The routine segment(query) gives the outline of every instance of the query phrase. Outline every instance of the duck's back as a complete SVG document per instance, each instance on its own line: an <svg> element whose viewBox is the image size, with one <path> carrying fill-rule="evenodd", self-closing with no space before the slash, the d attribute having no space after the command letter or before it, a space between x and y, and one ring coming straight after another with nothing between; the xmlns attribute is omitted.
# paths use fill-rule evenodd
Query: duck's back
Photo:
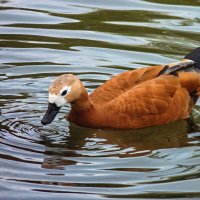
<svg viewBox="0 0 200 200"><path fill-rule="evenodd" d="M113 77L102 85L97 88L90 96L91 100L94 104L98 104L100 105L106 103L107 103L118 97L138 84L147 80L149 80L156 77L159 73L164 67L165 66L152 66L154 67L150 67L139 69L137 69L125 72Z"/></svg>

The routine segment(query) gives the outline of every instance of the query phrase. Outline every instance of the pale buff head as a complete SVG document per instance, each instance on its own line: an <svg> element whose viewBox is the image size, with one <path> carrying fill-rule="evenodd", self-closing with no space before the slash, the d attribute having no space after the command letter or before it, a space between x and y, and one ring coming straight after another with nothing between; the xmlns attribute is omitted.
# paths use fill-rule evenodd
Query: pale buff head
<svg viewBox="0 0 200 200"><path fill-rule="evenodd" d="M60 107L68 103L70 103L78 99L80 99L79 98L81 94L81 83L79 79L75 76L71 74L65 74L56 78L51 84L49 90L49 103L55 103L56 105L56 106Z"/></svg>
<svg viewBox="0 0 200 200"><path fill-rule="evenodd" d="M59 111L61 107L68 103L72 103L80 99L82 93L84 88L80 80L75 76L71 74L65 74L56 78L51 84L49 90L49 103L47 111L41 122L44 125L51 123Z"/></svg>

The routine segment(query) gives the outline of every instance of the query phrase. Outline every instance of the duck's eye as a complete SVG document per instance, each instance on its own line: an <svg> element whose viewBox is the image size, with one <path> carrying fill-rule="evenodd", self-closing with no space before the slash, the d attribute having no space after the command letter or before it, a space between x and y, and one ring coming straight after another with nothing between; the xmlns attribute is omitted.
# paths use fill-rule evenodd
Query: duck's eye
<svg viewBox="0 0 200 200"><path fill-rule="evenodd" d="M64 90L61 95L64 96L67 94L67 90Z"/></svg>

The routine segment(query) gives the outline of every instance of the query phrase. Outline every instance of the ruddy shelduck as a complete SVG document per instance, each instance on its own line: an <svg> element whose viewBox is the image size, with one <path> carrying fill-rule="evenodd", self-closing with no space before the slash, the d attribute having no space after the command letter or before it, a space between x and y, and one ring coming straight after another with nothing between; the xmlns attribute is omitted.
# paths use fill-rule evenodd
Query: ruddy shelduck
<svg viewBox="0 0 200 200"><path fill-rule="evenodd" d="M169 123L179 119L184 119L189 117L191 112L192 107L195 103L200 93L200 48L197 48L187 55L185 57L182 61L166 65L155 66L138 69L125 72L113 77L95 90L92 94L88 95L86 89L78 78L78 77L71 74L65 74L58 77L51 83L49 90L49 102L48 109L41 122L44 125L51 123L62 106L68 103L71 103L71 110L67 118L69 121L81 126L96 128L123 129L132 129L160 125Z"/></svg>

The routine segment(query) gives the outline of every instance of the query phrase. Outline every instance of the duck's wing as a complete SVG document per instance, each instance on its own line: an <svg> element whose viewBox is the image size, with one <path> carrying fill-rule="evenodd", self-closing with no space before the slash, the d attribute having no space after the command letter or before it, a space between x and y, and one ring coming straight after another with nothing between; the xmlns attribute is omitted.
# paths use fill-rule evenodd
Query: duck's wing
<svg viewBox="0 0 200 200"><path fill-rule="evenodd" d="M98 104L103 104L113 100L127 91L131 88L136 86L140 83L150 80L163 75L177 75L181 73L182 72L199 72L199 66L196 66L194 61L186 59L182 59L184 60L174 63L172 63L168 65L155 66L138 69L125 72L116 76L115 76L96 89L90 96L93 103ZM184 77L184 82L186 78L187 77ZM194 75L195 73L191 75L193 76ZM188 74L184 75L187 76ZM191 85L190 82L189 85Z"/></svg>
<svg viewBox="0 0 200 200"><path fill-rule="evenodd" d="M137 69L125 72L118 75L105 82L105 83L97 88L90 96L91 99L93 103L98 104L103 104L108 102L116 98L134 86L142 82L156 77L165 67L166 66L154 66L152 67L148 67L140 69Z"/></svg>
<svg viewBox="0 0 200 200"><path fill-rule="evenodd" d="M114 122L116 127L121 128L138 128L142 127L162 124L170 122L178 119L182 119L188 117L190 110L190 99L189 92L184 88L181 85L178 77L171 75L165 75L142 83L134 87L129 90L108 103L104 108L104 113L107 113L108 117L106 118L112 118L111 123Z"/></svg>

